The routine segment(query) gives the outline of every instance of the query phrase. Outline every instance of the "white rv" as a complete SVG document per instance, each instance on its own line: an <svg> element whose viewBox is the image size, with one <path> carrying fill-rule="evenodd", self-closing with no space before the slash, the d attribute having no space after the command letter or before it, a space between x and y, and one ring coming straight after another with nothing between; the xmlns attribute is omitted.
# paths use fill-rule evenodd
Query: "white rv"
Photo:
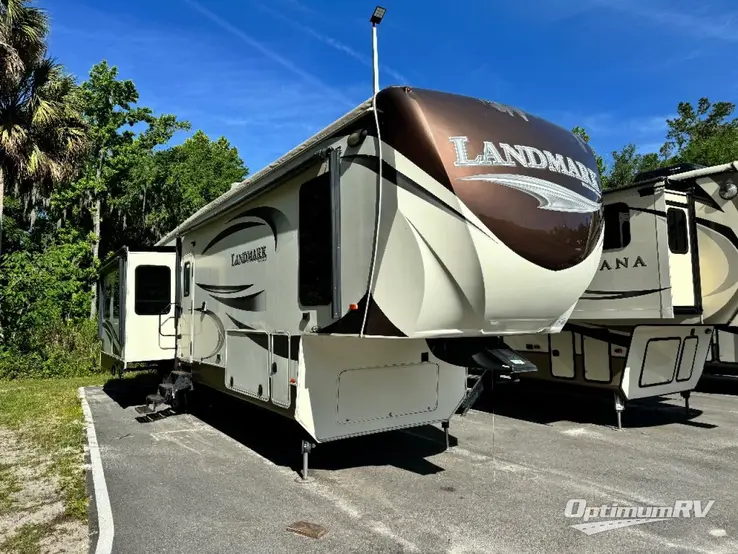
<svg viewBox="0 0 738 554"><path fill-rule="evenodd" d="M558 332L598 268L602 248L601 189L593 152L584 142L565 129L511 107L459 95L406 87L389 87L193 215L160 241L159 245L177 244L177 371L168 390L188 372L195 387L207 386L295 419L316 442L439 422L445 426L467 396L468 367L509 371L535 368L507 348L503 340L519 334Z"/></svg>
<svg viewBox="0 0 738 554"><path fill-rule="evenodd" d="M143 369L166 365L170 368L175 352L175 334L174 311L176 270L175 265L176 258L175 249L170 247L158 247L135 252L123 248L110 257L101 267L98 285L98 330L101 343L101 366L115 375L121 376L124 372L132 368Z"/></svg>
<svg viewBox="0 0 738 554"><path fill-rule="evenodd" d="M735 326L738 312L738 216L736 205L738 162L713 167L677 166L640 175L633 186L604 193L605 233L603 256L596 276L576 306L564 332L556 335L514 338L507 342L536 364L540 371L521 377L563 382L613 391L618 418L627 400L679 393L687 399L702 375L714 328L738 330ZM724 356L731 356L730 343L724 339L717 343L725 348Z"/></svg>

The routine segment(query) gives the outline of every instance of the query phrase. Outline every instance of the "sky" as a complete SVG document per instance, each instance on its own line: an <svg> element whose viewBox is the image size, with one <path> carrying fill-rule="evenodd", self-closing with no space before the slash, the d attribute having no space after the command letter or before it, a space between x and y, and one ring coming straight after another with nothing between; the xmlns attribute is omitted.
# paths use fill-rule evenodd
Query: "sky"
<svg viewBox="0 0 738 554"><path fill-rule="evenodd" d="M680 100L695 103L701 97L738 103L738 3L733 0L516 0L510 3L491 0L381 0L387 12L378 30L381 87L399 84L452 92L509 104L569 128L580 125L589 132L594 150L605 156L632 141L643 153L657 150L665 138L666 118L673 117ZM140 103L159 113L172 113L191 122L193 131L175 136L178 143L200 128L213 139L224 136L236 146L252 174L372 96L371 17L375 0L35 0L51 17L50 53L81 81L94 64L104 59L118 67L120 78L133 80L140 92Z"/></svg>

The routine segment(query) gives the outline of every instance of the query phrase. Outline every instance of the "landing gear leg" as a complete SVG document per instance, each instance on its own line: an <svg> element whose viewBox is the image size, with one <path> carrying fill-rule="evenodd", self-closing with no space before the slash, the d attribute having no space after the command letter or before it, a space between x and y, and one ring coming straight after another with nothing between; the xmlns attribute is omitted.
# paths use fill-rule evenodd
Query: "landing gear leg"
<svg viewBox="0 0 738 554"><path fill-rule="evenodd" d="M690 409L689 402L691 391L683 391L682 390L681 395L685 400L685 410L687 417L690 413Z"/></svg>
<svg viewBox="0 0 738 554"><path fill-rule="evenodd" d="M445 437L445 442L446 450L448 450L450 446L449 439L449 421L443 421L442 423L442 427L444 431Z"/></svg>
<svg viewBox="0 0 738 554"><path fill-rule="evenodd" d="M622 413L625 408L625 404L624 400L620 394L616 392L614 396L615 402L615 407L617 418L617 424L618 430L622 430Z"/></svg>
<svg viewBox="0 0 738 554"><path fill-rule="evenodd" d="M305 483L312 482L313 478L309 477L308 472L308 461L309 455L312 451L316 445L306 440L302 440L301 450L302 456L302 475L297 478L297 482L301 483Z"/></svg>

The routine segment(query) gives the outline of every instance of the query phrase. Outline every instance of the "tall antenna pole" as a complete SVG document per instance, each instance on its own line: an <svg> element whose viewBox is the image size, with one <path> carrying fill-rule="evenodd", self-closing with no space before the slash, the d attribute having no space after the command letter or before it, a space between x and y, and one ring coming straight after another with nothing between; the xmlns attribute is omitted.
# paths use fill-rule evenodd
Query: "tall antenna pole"
<svg viewBox="0 0 738 554"><path fill-rule="evenodd" d="M377 6L374 11L370 20L372 24L372 41L373 63L373 94L376 95L379 91L379 67L378 58L377 35L377 27L382 20L387 10L381 6Z"/></svg>

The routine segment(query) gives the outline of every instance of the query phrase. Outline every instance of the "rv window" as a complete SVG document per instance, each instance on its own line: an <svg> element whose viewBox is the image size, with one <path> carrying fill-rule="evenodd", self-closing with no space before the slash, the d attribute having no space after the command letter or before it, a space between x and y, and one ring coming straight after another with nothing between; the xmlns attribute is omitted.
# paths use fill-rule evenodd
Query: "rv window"
<svg viewBox="0 0 738 554"><path fill-rule="evenodd" d="M667 211L667 229L669 246L669 250L675 254L685 254L689 251L686 213L682 209L676 208L669 208Z"/></svg>
<svg viewBox="0 0 738 554"><path fill-rule="evenodd" d="M115 270L105 276L103 283L103 319L110 320L118 320L120 311L119 300L120 291L119 282L119 274L118 270Z"/></svg>
<svg viewBox="0 0 738 554"><path fill-rule="evenodd" d="M137 315L158 315L169 312L171 300L171 273L170 268L166 266L142 265L135 268L134 310Z"/></svg>
<svg viewBox="0 0 738 554"><path fill-rule="evenodd" d="M603 250L607 250L622 249L629 245L631 240L630 227L630 212L626 203L618 203L605 206L604 211L604 221L605 225Z"/></svg>
<svg viewBox="0 0 738 554"><path fill-rule="evenodd" d="M191 270L190 272L191 264L189 261L184 264L183 275L183 297L189 297L190 293L190 288Z"/></svg>
<svg viewBox="0 0 738 554"><path fill-rule="evenodd" d="M332 244L330 174L327 172L305 183L300 188L299 199L299 302L305 306L329 305L332 300Z"/></svg>

